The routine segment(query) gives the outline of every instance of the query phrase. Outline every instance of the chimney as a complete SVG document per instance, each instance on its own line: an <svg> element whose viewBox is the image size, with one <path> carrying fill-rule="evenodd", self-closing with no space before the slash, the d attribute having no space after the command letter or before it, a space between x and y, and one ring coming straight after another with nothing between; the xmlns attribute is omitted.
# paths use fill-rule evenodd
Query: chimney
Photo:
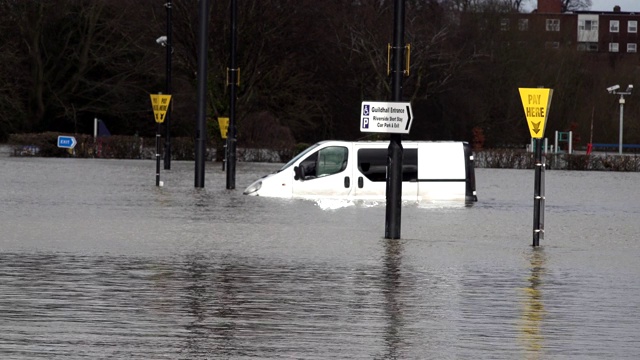
<svg viewBox="0 0 640 360"><path fill-rule="evenodd" d="M621 12L621 7L619 5L615 5L613 9L613 11L617 13Z"/></svg>
<svg viewBox="0 0 640 360"><path fill-rule="evenodd" d="M561 0L538 0L538 9L537 9L539 13L561 13L562 11L562 4Z"/></svg>

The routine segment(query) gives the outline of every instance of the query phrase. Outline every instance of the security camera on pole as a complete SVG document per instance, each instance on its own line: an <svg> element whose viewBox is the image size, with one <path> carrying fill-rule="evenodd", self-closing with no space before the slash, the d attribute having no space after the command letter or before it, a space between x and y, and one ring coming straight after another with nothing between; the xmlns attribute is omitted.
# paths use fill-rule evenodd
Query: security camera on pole
<svg viewBox="0 0 640 360"><path fill-rule="evenodd" d="M619 104L620 104L619 131L619 155L623 155L623 123L625 98L623 97L626 95L630 95L633 89L633 85L629 84L626 91L617 91L621 88L618 84L607 88L607 91L611 94L620 95Z"/></svg>

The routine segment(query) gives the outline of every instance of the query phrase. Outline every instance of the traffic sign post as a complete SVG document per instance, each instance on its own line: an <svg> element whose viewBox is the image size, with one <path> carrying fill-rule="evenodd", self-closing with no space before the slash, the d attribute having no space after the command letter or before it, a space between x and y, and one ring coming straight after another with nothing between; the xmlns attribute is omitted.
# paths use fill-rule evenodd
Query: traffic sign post
<svg viewBox="0 0 640 360"><path fill-rule="evenodd" d="M158 123L163 123L171 100L171 95L155 94L150 94L155 120Z"/></svg>
<svg viewBox="0 0 640 360"><path fill-rule="evenodd" d="M535 155L534 196L533 235L533 247L539 246L539 241L544 238L544 212L545 196L544 179L545 161L542 149L545 129L553 91L552 89L536 88L518 88L521 98L530 133L533 140L533 144Z"/></svg>
<svg viewBox="0 0 640 360"><path fill-rule="evenodd" d="M154 114L155 120L157 124L156 143L156 186L161 186L160 175L160 162L161 146L160 142L161 132L161 125L164 121L171 99L171 95L155 94L150 94L151 101Z"/></svg>
<svg viewBox="0 0 640 360"><path fill-rule="evenodd" d="M384 102L362 101L360 128L361 132L391 133L404 134L408 134L411 127L413 118L411 106L410 102Z"/></svg>
<svg viewBox="0 0 640 360"><path fill-rule="evenodd" d="M219 127L222 139L227 139L229 124L229 118L227 117L219 117L218 120Z"/></svg>
<svg viewBox="0 0 640 360"><path fill-rule="evenodd" d="M402 173L403 151L401 143L401 134L409 134L413 119L413 114L410 102L387 102L363 101L361 107L360 132L390 133L391 137L388 153L388 167L386 200L387 200L385 224L385 238L392 239L400 239Z"/></svg>
<svg viewBox="0 0 640 360"><path fill-rule="evenodd" d="M227 117L219 117L218 120L219 127L221 135L221 138L226 140L227 138L228 134L229 122L229 118ZM223 144L224 154L222 162L222 171L225 171L225 167L227 160L228 154L228 150L227 141L225 141L224 146Z"/></svg>
<svg viewBox="0 0 640 360"><path fill-rule="evenodd" d="M77 142L74 136L58 136L57 143L57 147L61 148L72 149L76 146Z"/></svg>
<svg viewBox="0 0 640 360"><path fill-rule="evenodd" d="M544 137L548 112L550 106L553 93L553 89L535 88L519 88L520 95L531 136L533 139L540 139Z"/></svg>

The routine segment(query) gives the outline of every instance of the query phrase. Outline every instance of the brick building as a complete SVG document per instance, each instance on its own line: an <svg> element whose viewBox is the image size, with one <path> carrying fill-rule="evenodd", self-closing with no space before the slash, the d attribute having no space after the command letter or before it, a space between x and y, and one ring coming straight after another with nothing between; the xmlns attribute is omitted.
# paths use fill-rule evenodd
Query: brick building
<svg viewBox="0 0 640 360"><path fill-rule="evenodd" d="M512 33L517 32L519 40L528 42L533 41L543 42L546 48L571 47L579 51L594 52L626 53L637 54L640 41L638 33L638 26L640 19L640 13L628 12L623 12L619 6L614 6L611 11L586 11L562 12L561 0L538 0L538 8L530 13L507 14L500 19L500 30Z"/></svg>

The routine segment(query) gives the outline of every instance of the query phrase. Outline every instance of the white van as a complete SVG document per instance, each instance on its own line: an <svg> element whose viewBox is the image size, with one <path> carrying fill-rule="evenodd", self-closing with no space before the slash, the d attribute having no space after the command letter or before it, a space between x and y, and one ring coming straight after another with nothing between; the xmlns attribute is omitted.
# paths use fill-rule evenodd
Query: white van
<svg viewBox="0 0 640 360"><path fill-rule="evenodd" d="M302 152L276 172L265 176L248 186L243 193L247 195L287 198L321 199L326 198L361 200L386 200L386 183L387 173L388 141L367 142L323 141L313 145ZM403 201L451 201L469 204L477 201L473 157L470 145L465 142L441 141L437 142L403 141L403 170L402 197Z"/></svg>

